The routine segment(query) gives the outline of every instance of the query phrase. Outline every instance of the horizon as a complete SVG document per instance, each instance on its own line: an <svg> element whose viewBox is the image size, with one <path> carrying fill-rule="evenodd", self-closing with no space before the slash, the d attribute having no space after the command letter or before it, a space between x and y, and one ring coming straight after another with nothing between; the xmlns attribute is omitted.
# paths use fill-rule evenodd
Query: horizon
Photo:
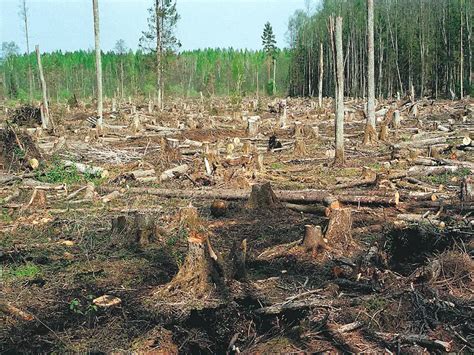
<svg viewBox="0 0 474 355"><path fill-rule="evenodd" d="M177 9L181 17L177 26L176 33L183 46L177 52L183 52L204 49L260 50L262 46L260 37L264 24L268 21L272 24L279 49L287 47L286 33L290 16L297 10L306 7L305 0L177 0ZM94 49L92 6L91 1L81 0L27 0L29 26L30 52L34 51L34 46L38 44L42 52L60 52L89 51ZM148 13L147 9L151 6L152 0L102 0L99 2L100 10L101 47L103 52L113 51L116 42L120 39L124 40L128 50L136 51L142 31L146 30ZM19 14L19 0L3 0L1 7L0 43L14 41L20 48L20 53L26 53L26 42L22 24ZM235 5L239 6L239 10L235 11Z"/></svg>

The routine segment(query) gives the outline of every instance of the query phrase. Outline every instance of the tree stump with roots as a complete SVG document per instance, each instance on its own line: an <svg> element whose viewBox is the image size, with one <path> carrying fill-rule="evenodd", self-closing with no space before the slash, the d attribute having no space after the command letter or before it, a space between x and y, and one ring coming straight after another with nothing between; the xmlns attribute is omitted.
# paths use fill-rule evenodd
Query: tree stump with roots
<svg viewBox="0 0 474 355"><path fill-rule="evenodd" d="M366 125L365 131L363 144L366 145L372 145L376 144L377 140L377 133L375 129L375 128L370 125Z"/></svg>
<svg viewBox="0 0 474 355"><path fill-rule="evenodd" d="M283 206L274 193L269 182L262 184L257 184L253 185L250 197L247 206L252 209L260 209L264 210L273 209L279 208Z"/></svg>
<svg viewBox="0 0 474 355"><path fill-rule="evenodd" d="M205 301L209 298L218 298L228 293L224 275L223 261L222 257L213 250L209 239L209 235L195 207L191 206L179 210L179 222L180 228L184 228L188 233L188 253L184 261L177 274L171 282L157 292L158 297L168 302L174 298L185 298L191 300L196 300Z"/></svg>

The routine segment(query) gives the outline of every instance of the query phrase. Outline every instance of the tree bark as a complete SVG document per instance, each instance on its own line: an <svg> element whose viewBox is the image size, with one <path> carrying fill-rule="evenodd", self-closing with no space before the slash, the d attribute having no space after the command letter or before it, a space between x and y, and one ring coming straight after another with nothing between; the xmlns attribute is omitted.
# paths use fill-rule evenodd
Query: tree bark
<svg viewBox="0 0 474 355"><path fill-rule="evenodd" d="M41 61L41 57L39 47L37 44L35 48L36 52L37 60L40 77L41 84L42 88L43 106L42 113L42 125L43 129L49 129L50 125L49 113L49 109L47 97L47 93L46 82L44 76L43 69Z"/></svg>
<svg viewBox="0 0 474 355"><path fill-rule="evenodd" d="M103 112L102 89L102 68L101 59L100 38L99 15L98 0L93 0L93 6L94 28L95 45L96 67L96 71L97 93L97 112L98 118L97 125L102 129L103 123Z"/></svg>
<svg viewBox="0 0 474 355"><path fill-rule="evenodd" d="M157 103L158 107L162 108L162 94L161 89L162 85L161 80L162 82L162 73L161 56L162 52L161 35L161 29L160 14L161 4L160 0L156 0L155 3L156 38L156 74L157 96Z"/></svg>
<svg viewBox="0 0 474 355"><path fill-rule="evenodd" d="M33 100L33 80L31 64L29 59L30 52L29 41L28 18L27 14L28 10L26 6L26 0L23 0L21 4L21 16L23 17L25 33L26 45L27 49L28 63L28 69L29 91L29 96L30 104Z"/></svg>
<svg viewBox="0 0 474 355"><path fill-rule="evenodd" d="M368 93L367 116L367 126L371 126L375 130L376 121L375 114L375 80L374 49L374 0L367 0L368 8Z"/></svg>
<svg viewBox="0 0 474 355"><path fill-rule="evenodd" d="M324 67L324 59L323 57L324 53L323 44L321 41L320 46L320 55L319 70L320 68L319 77L319 84L318 88L319 92L318 99L319 108L322 108L322 104L323 94L322 90L323 90Z"/></svg>
<svg viewBox="0 0 474 355"><path fill-rule="evenodd" d="M336 111L335 134L335 143L336 147L335 158L335 164L344 164L344 65L343 56L342 33L342 17L336 17L336 40L337 62L337 98Z"/></svg>

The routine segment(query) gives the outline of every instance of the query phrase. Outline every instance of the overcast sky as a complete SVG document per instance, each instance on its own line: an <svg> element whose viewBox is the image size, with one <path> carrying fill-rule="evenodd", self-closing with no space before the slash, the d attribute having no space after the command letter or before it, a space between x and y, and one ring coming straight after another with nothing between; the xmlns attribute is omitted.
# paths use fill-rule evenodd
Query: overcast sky
<svg viewBox="0 0 474 355"><path fill-rule="evenodd" d="M185 50L209 47L226 47L257 49L261 48L260 36L265 22L270 21L273 26L278 46L283 48L287 44L285 35L289 18L296 9L304 8L305 0L178 0L178 10L182 19L178 22L177 34ZM94 44L93 35L92 0L26 0L29 9L30 35L30 47L39 44L42 51L50 51L60 49L64 51L70 51L78 49L92 49ZM106 51L112 49L118 39L124 39L128 47L136 50L142 30L146 29L147 9L154 0L99 0L100 6L101 35L102 47ZM20 0L0 0L0 41L15 41L24 52L26 46L21 22L18 15Z"/></svg>

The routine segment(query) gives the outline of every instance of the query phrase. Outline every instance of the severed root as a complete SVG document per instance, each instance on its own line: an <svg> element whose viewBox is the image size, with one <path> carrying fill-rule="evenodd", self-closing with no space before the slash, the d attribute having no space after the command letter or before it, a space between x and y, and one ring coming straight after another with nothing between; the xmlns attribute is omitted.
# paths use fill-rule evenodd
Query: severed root
<svg viewBox="0 0 474 355"><path fill-rule="evenodd" d="M257 257L258 260L269 260L282 257L295 256L307 257L308 253L312 257L316 257L318 250L326 248L326 243L322 235L322 231L320 226L306 225L305 228L305 233L303 239L289 243L277 245L273 247L268 248Z"/></svg>
<svg viewBox="0 0 474 355"><path fill-rule="evenodd" d="M269 182L266 183L253 185L250 197L248 203L248 207L252 209L273 209L282 207L281 202L277 198L273 191Z"/></svg>

